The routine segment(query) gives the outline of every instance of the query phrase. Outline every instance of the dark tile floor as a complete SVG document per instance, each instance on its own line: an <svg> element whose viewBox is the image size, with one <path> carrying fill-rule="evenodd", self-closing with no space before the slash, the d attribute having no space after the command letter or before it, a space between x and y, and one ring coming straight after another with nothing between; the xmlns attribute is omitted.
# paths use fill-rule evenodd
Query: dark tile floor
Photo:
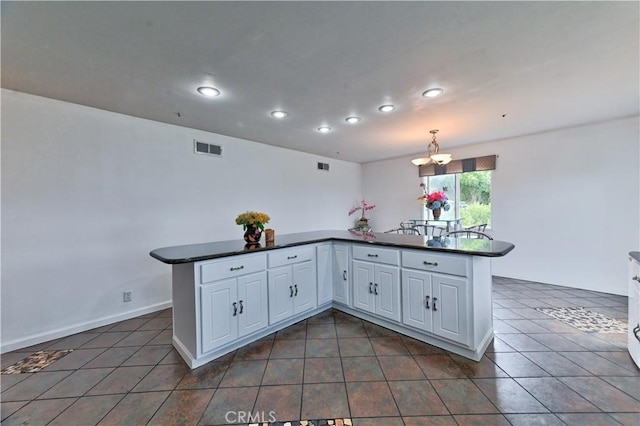
<svg viewBox="0 0 640 426"><path fill-rule="evenodd" d="M236 422L242 412L285 420L351 418L354 425L582 425L640 425L640 372L626 352L626 333L584 333L538 311L534 307L580 306L626 322L627 301L625 297L498 277L494 278L495 339L479 364L336 311L327 311L234 352L191 372L171 346L171 310L162 311L2 355L2 369L41 349L75 349L40 372L0 376L2 425L45 424L58 425L223 424Z"/></svg>

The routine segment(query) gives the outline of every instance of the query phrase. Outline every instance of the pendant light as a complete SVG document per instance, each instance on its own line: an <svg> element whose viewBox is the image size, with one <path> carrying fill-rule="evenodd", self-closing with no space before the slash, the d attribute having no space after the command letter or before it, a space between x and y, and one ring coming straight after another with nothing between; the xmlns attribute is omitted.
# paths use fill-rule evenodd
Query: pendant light
<svg viewBox="0 0 640 426"><path fill-rule="evenodd" d="M436 139L436 135L439 130L434 130L429 131L432 135L432 140L427 147L427 151L428 157L424 157L418 158L411 160L414 165L419 166L428 164L432 162L438 165L445 165L452 161L452 154L441 154L439 151L440 147Z"/></svg>

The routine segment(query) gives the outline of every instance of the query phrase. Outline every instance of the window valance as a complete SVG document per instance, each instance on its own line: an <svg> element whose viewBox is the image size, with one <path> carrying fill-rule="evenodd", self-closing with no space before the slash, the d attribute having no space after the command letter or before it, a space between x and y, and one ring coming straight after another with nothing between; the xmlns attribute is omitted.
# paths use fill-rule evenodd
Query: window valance
<svg viewBox="0 0 640 426"><path fill-rule="evenodd" d="M439 165L432 163L425 165L419 166L419 177L452 174L467 172L491 170L495 170L496 166L496 161L497 155L486 156L466 159L454 160L445 165Z"/></svg>

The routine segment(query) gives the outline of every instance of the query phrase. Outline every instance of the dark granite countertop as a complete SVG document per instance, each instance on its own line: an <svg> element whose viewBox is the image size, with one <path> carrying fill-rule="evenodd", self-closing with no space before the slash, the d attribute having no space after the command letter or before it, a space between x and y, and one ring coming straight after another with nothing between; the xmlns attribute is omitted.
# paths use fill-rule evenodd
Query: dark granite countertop
<svg viewBox="0 0 640 426"><path fill-rule="evenodd" d="M397 248L422 249L437 252L455 253L468 255L490 257L500 257L505 255L513 249L515 245L503 241L469 238L449 238L442 240L437 240L424 236L377 233L366 233L338 230L328 230L279 235L276 235L275 244L269 246L261 245L249 247L245 245L244 240L233 240L160 248L150 251L150 256L167 264L179 264L271 250L327 241L343 241L351 243L364 243Z"/></svg>
<svg viewBox="0 0 640 426"><path fill-rule="evenodd" d="M631 251L633 252L629 252L629 256L633 258L636 262L640 263L640 251Z"/></svg>

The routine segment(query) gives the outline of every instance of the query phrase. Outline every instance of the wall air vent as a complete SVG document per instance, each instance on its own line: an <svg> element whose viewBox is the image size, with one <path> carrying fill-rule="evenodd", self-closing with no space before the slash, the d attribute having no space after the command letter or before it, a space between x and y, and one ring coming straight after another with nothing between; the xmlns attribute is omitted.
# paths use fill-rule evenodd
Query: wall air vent
<svg viewBox="0 0 640 426"><path fill-rule="evenodd" d="M329 171L329 165L328 163L324 163L318 162L317 165L317 169L320 170Z"/></svg>
<svg viewBox="0 0 640 426"><path fill-rule="evenodd" d="M212 144L194 139L194 152L197 154L203 154L218 157L222 157L222 145Z"/></svg>

